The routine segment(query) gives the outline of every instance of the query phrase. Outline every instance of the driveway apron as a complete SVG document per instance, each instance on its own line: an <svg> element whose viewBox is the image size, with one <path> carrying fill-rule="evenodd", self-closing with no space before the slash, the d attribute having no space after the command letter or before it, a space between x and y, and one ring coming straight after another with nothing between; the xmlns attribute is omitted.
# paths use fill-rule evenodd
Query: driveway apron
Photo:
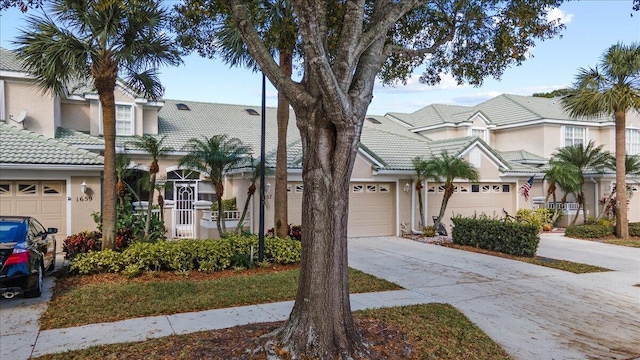
<svg viewBox="0 0 640 360"><path fill-rule="evenodd" d="M396 283L424 297L425 302L431 301L453 304L516 359L634 359L640 356L640 287L632 286L640 283L640 249L631 248L563 238L559 236L542 236L538 254L558 259L564 259L606 267L616 271L602 273L576 274L521 262L393 237L353 238L349 240L349 266Z"/></svg>

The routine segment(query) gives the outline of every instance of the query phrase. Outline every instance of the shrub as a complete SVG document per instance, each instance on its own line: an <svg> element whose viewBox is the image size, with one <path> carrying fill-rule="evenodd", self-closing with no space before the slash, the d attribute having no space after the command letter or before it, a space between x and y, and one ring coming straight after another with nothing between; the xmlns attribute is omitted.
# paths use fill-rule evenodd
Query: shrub
<svg viewBox="0 0 640 360"><path fill-rule="evenodd" d="M518 209L516 213L516 218L520 221L526 223L531 224L537 227L538 229L542 229L543 225L551 223L553 212L549 209L541 208L536 209Z"/></svg>
<svg viewBox="0 0 640 360"><path fill-rule="evenodd" d="M614 234L614 227L609 225L602 225L594 224L592 225L574 225L570 226L565 229L565 236L569 237L590 239L597 238L602 238Z"/></svg>
<svg viewBox="0 0 640 360"><path fill-rule="evenodd" d="M435 227L432 225L431 225L424 228L422 234L425 237L432 237L436 236L437 233Z"/></svg>
<svg viewBox="0 0 640 360"><path fill-rule="evenodd" d="M245 237L230 236L224 239L166 241L154 243L135 243L120 253L112 251L94 251L79 255L71 261L71 271L83 274L106 272L121 272L128 276L134 276L143 270L166 270L184 272L194 270L210 272L222 270L234 267L252 267L251 256L251 248L254 248L254 259L257 259L258 240L257 236ZM265 261L273 263L284 264L300 262L301 243L297 240L273 238L266 238L265 243Z"/></svg>
<svg viewBox="0 0 640 360"><path fill-rule="evenodd" d="M538 226L528 223L494 219L483 216L476 216L469 218L458 216L451 218L454 225L452 235L453 242L457 244L473 246L492 251L496 251L519 256L534 256L537 250L538 244L540 239L538 233L540 229Z"/></svg>
<svg viewBox="0 0 640 360"><path fill-rule="evenodd" d="M630 236L635 236L640 237L640 222L636 222L634 223L629 223L629 232Z"/></svg>
<svg viewBox="0 0 640 360"><path fill-rule="evenodd" d="M66 252L65 259L74 259L78 254L87 253L90 251L97 251L101 250L101 233L96 231L84 231L67 237L63 243L63 251Z"/></svg>
<svg viewBox="0 0 640 360"><path fill-rule="evenodd" d="M294 225L288 224L288 237L292 239L299 240L299 242L302 238L302 229L301 225ZM266 236L270 237L274 237L275 235L275 228L271 228L266 231Z"/></svg>

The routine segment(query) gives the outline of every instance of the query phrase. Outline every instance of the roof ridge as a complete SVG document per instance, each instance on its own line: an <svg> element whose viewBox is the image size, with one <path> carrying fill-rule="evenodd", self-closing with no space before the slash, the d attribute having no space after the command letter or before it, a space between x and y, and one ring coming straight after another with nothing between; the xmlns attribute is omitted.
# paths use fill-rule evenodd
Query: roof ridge
<svg viewBox="0 0 640 360"><path fill-rule="evenodd" d="M539 117L537 118L543 119L544 117L540 114L538 112L534 111L530 108L525 106L514 99L515 98L512 97L517 95L509 94L503 94L500 96L503 96L510 101L518 106L535 115ZM520 96L522 97L526 97L530 98L532 96Z"/></svg>

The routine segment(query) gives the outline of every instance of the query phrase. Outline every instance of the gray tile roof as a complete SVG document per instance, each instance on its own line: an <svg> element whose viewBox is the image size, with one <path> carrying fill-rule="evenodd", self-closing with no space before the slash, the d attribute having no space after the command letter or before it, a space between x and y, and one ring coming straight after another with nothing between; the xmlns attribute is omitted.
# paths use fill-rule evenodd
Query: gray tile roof
<svg viewBox="0 0 640 360"><path fill-rule="evenodd" d="M37 164L60 165L103 165L103 159L100 155L84 150L79 149L60 141L35 134L35 133L2 123L0 123L0 163L7 164Z"/></svg>
<svg viewBox="0 0 640 360"><path fill-rule="evenodd" d="M427 127L445 124L458 124L469 120L474 114L481 112L492 125L501 126L540 120L554 120L576 122L576 121L597 123L613 121L612 117L606 116L572 118L563 108L558 98L554 99L506 94L498 96L472 107L451 105L433 104L409 114L391 112L386 115L402 120L413 127Z"/></svg>
<svg viewBox="0 0 640 360"><path fill-rule="evenodd" d="M20 60L16 56L13 52L1 47L0 48L0 70L11 71L23 72L24 69Z"/></svg>
<svg viewBox="0 0 640 360"><path fill-rule="evenodd" d="M549 160L541 156L532 153L525 150L518 150L514 151L499 151L503 158L509 161L516 161L514 162L523 161L547 162Z"/></svg>

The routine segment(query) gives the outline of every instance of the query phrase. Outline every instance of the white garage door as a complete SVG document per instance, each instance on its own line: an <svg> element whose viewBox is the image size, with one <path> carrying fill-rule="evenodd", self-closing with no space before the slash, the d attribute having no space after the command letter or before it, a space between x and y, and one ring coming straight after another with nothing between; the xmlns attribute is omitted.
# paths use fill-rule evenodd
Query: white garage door
<svg viewBox="0 0 640 360"><path fill-rule="evenodd" d="M395 185L392 183L351 183L350 188L349 219L348 226L348 233L350 237L365 236L383 236L395 234L395 212L394 201ZM301 224L302 198L303 187L301 183L293 183L288 186L289 211L288 216L289 222L293 224Z"/></svg>
<svg viewBox="0 0 640 360"><path fill-rule="evenodd" d="M0 214L5 215L32 216L42 223L45 228L52 227L58 228L58 234L66 234L66 186L65 181L0 181Z"/></svg>

